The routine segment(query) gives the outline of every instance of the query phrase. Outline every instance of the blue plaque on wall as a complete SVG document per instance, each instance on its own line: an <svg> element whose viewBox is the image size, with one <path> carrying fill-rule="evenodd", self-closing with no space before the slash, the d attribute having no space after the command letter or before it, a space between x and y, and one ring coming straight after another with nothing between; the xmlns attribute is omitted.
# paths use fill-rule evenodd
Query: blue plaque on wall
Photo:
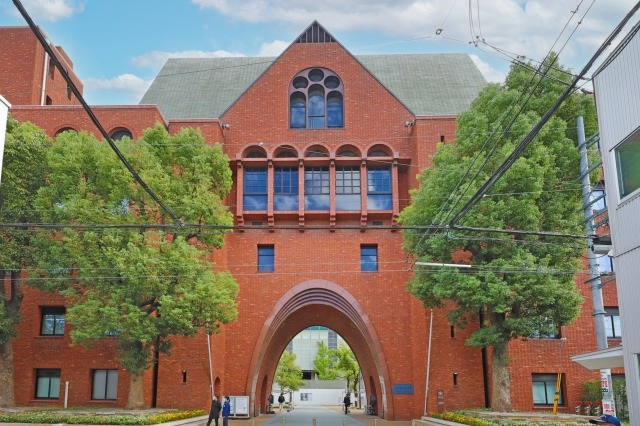
<svg viewBox="0 0 640 426"><path fill-rule="evenodd" d="M406 394L410 395L414 394L414 389L413 384L394 384L393 387L393 393L396 394Z"/></svg>

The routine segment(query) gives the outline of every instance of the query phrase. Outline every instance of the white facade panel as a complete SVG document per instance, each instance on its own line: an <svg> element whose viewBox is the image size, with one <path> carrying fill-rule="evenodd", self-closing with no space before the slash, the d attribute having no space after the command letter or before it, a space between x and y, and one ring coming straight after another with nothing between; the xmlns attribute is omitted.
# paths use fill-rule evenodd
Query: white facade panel
<svg viewBox="0 0 640 426"><path fill-rule="evenodd" d="M637 306L640 295L640 189L621 199L618 187L617 167L614 150L617 146L640 128L640 37L636 32L628 42L616 56L594 78L594 83L600 133L600 144L602 153L610 224L621 322L625 370L631 425L640 425L640 372L638 367L640 350L640 335L637 331L640 326L640 310Z"/></svg>

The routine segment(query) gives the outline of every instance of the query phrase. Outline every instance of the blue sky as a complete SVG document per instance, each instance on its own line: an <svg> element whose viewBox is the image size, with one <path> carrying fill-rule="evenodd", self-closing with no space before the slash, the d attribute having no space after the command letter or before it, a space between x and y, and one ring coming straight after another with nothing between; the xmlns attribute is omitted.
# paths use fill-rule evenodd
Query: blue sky
<svg viewBox="0 0 640 426"><path fill-rule="evenodd" d="M74 69L85 84L85 97L90 104L136 104L168 57L255 56L276 56L315 19L354 54L468 52L489 81L501 81L508 71L510 61L516 56L539 60L555 45L563 64L577 71L581 69L602 42L636 2L631 0L329 0L310 2L295 0L21 0L24 6L53 43L63 46L74 62ZM26 25L10 0L0 0L0 25Z"/></svg>

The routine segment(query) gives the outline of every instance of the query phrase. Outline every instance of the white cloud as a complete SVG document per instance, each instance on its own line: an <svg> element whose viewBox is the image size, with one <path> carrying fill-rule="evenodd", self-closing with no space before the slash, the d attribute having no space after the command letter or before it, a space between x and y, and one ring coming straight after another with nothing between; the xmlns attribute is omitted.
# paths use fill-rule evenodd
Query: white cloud
<svg viewBox="0 0 640 426"><path fill-rule="evenodd" d="M162 67L169 58L201 58L224 57L239 57L246 56L240 53L235 53L222 50L209 51L192 50L194 51L167 52L169 51L152 51L133 58L131 62L135 67L158 69Z"/></svg>
<svg viewBox="0 0 640 426"><path fill-rule="evenodd" d="M138 103L152 82L152 80L145 80L132 74L123 74L111 79L101 78L87 78L83 80L85 91L102 92L118 92L128 94L132 102Z"/></svg>
<svg viewBox="0 0 640 426"><path fill-rule="evenodd" d="M260 50L257 56L262 56L260 57L268 56L266 57L273 56L278 56L292 43L280 40L276 40L268 43L263 43L260 48Z"/></svg>
<svg viewBox="0 0 640 426"><path fill-rule="evenodd" d="M501 61L506 70L509 60L517 55L540 61L552 49L561 52L560 57L563 64L577 69L584 64L620 20L635 5L635 0L609 0L591 5L574 0L478 0L471 2L446 0L329 0L318 2L302 2L298 0L190 0L197 6L214 10L234 20L258 23L288 24L292 32L303 30L312 20L317 20L331 32L346 32L369 31L388 34L407 41L418 38L426 42L450 45L449 51L470 50L474 42L478 42L478 48L474 51L485 61ZM440 35L435 35L438 29L442 30ZM569 37L569 43L563 47Z"/></svg>
<svg viewBox="0 0 640 426"><path fill-rule="evenodd" d="M505 73L492 67L490 64L484 61L476 55L472 54L470 56L473 61L488 82L497 83L501 83L505 81L506 75Z"/></svg>
<svg viewBox="0 0 640 426"><path fill-rule="evenodd" d="M80 13L84 8L84 4L76 0L22 0L22 3L25 9L34 20L38 20L54 22L71 17L75 13ZM14 11L17 15L17 10Z"/></svg>

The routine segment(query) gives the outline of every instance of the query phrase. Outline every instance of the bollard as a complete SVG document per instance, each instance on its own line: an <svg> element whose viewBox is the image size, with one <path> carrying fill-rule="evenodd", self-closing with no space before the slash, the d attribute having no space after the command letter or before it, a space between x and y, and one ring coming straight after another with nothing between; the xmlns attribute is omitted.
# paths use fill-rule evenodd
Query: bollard
<svg viewBox="0 0 640 426"><path fill-rule="evenodd" d="M314 417L312 420L312 425L315 426L316 426L316 420Z"/></svg>
<svg viewBox="0 0 640 426"><path fill-rule="evenodd" d="M252 426L255 426L255 418L253 418L252 421Z"/></svg>
<svg viewBox="0 0 640 426"><path fill-rule="evenodd" d="M346 426L346 420L343 419L342 422L342 426Z"/></svg>
<svg viewBox="0 0 640 426"><path fill-rule="evenodd" d="M283 415L282 422L282 426L285 426L285 419Z"/></svg>
<svg viewBox="0 0 640 426"><path fill-rule="evenodd" d="M374 426L377 426L378 422L378 421L377 417L375 420L374 418Z"/></svg>

